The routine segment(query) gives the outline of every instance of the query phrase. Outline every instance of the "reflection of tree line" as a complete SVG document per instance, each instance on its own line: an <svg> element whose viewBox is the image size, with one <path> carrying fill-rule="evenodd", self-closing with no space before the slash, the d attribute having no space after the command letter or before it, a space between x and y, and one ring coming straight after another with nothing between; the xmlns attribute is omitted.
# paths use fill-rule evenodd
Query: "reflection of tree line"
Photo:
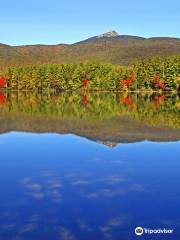
<svg viewBox="0 0 180 240"><path fill-rule="evenodd" d="M162 94L160 95L135 94L121 93L112 94L102 93L93 93L86 90L82 92L82 94L75 93L71 94L64 93L59 95L41 94L34 94L27 92L0 92L0 113L6 112L19 113L35 115L42 115L51 117L72 118L95 120L109 119L118 116L127 115L138 120L142 120L152 125L158 125L162 124L173 127L180 127L179 115L180 111L180 98L176 96Z"/></svg>

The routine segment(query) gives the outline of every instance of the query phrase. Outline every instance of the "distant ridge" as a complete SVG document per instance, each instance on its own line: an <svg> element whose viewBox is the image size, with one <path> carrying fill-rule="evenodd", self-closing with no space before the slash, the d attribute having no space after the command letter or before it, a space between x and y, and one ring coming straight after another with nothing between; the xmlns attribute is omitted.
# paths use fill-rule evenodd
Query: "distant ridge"
<svg viewBox="0 0 180 240"><path fill-rule="evenodd" d="M114 30L107 32L84 40L73 44L68 44L46 45L41 44L33 45L15 46L11 46L4 44L0 44L0 67L15 65L37 64L50 63L67 63L71 62L96 61L107 62L117 64L125 65L130 64L134 61L140 59L155 56L165 57L173 55L180 54L180 38L162 37L158 37L146 38L137 36L125 35L121 35Z"/></svg>

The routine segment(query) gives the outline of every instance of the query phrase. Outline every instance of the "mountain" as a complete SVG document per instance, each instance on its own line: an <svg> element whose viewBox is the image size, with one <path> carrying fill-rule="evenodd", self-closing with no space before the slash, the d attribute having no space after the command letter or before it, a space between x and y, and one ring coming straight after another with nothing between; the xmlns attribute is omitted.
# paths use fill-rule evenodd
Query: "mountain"
<svg viewBox="0 0 180 240"><path fill-rule="evenodd" d="M124 40L128 42L130 39L130 41L133 40L143 40L146 38L135 36L125 35L121 35L117 32L113 30L114 31L110 31L93 37L91 37L82 41L75 43L74 45L85 43L96 42L96 43L105 42L124 42Z"/></svg>
<svg viewBox="0 0 180 240"><path fill-rule="evenodd" d="M0 44L0 62L1 66L32 64L51 63L65 63L69 62L82 61L89 61L93 60L118 64L126 65L131 63L136 60L153 56L158 56L165 57L173 55L180 54L180 38L161 37L151 38L146 38L135 36L123 35L119 35L115 30L96 36L87 39L73 44L44 45L33 45L15 46L11 46L3 44Z"/></svg>

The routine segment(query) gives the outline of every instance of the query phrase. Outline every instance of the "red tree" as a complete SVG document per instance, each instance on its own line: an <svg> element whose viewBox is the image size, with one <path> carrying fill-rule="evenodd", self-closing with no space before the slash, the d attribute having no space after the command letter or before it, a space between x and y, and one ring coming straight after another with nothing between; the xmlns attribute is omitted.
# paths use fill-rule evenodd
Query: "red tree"
<svg viewBox="0 0 180 240"><path fill-rule="evenodd" d="M125 86L126 86L128 90L132 84L135 80L135 75L132 73L130 74L129 75L126 79L122 79L120 82L120 88L122 91Z"/></svg>
<svg viewBox="0 0 180 240"><path fill-rule="evenodd" d="M4 77L0 77L0 87L4 87L6 83L6 79Z"/></svg>
<svg viewBox="0 0 180 240"><path fill-rule="evenodd" d="M166 88L165 84L165 80L160 80L159 76L157 75L159 74L155 74L154 77L154 87L156 88L165 90Z"/></svg>
<svg viewBox="0 0 180 240"><path fill-rule="evenodd" d="M87 79L83 79L82 82L83 86L86 87L88 86L89 80Z"/></svg>
<svg viewBox="0 0 180 240"><path fill-rule="evenodd" d="M6 83L6 79L4 77L0 77L0 87L3 87Z"/></svg>

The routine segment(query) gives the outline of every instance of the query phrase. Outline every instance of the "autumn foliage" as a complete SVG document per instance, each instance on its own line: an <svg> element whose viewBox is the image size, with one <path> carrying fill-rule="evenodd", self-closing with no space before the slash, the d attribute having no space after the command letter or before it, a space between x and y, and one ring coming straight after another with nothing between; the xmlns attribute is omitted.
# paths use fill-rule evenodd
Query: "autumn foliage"
<svg viewBox="0 0 180 240"><path fill-rule="evenodd" d="M154 74L154 86L155 88L165 90L166 88L165 84L165 80L160 80L159 76L157 75L159 74Z"/></svg>
<svg viewBox="0 0 180 240"><path fill-rule="evenodd" d="M83 79L82 82L83 86L86 87L88 86L89 80L87 79Z"/></svg>
<svg viewBox="0 0 180 240"><path fill-rule="evenodd" d="M0 79L0 87L4 87L6 84L6 78L1 76Z"/></svg>
<svg viewBox="0 0 180 240"><path fill-rule="evenodd" d="M134 73L130 73L127 78L120 80L120 89L123 90L125 86L126 88L127 86L128 91L135 80L136 80L135 75Z"/></svg>
<svg viewBox="0 0 180 240"><path fill-rule="evenodd" d="M175 91L179 89L179 83L178 76L180 76L180 57L171 57L173 58L162 59L154 58L144 61L139 61L130 66L119 66L106 63L94 62L58 64L30 65L26 67L10 67L4 70L0 74L6 77L0 77L0 87L6 87L10 90L24 90L28 91L49 90L58 92L68 90L75 90L83 88L91 90L122 91L126 90L129 91L147 91L145 90L152 91Z"/></svg>

